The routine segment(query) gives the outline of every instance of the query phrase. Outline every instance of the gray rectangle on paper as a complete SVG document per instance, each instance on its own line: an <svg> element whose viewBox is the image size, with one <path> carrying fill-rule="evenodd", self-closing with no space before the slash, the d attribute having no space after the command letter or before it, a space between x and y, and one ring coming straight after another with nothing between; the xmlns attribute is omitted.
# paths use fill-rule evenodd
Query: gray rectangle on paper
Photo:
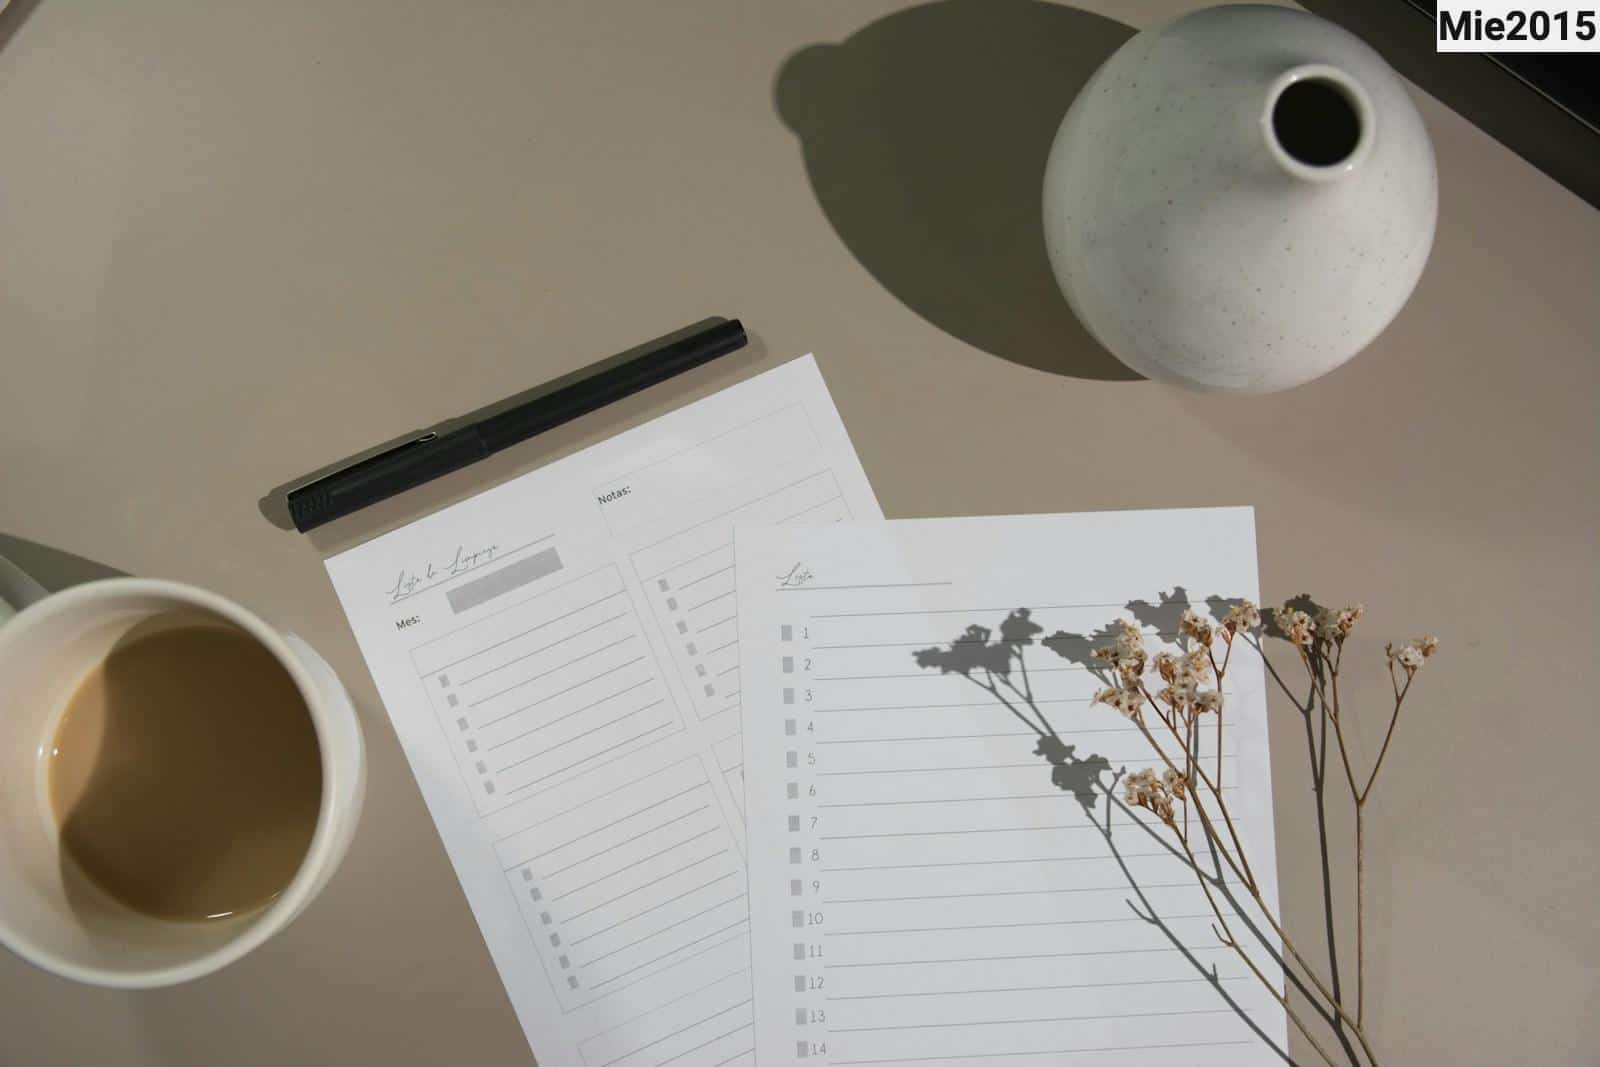
<svg viewBox="0 0 1600 1067"><path fill-rule="evenodd" d="M462 613L503 594L525 586L541 578L560 571L563 565L556 548L552 547L540 551L522 560L500 568L482 577L468 581L454 589L447 591L446 598L454 613Z"/></svg>

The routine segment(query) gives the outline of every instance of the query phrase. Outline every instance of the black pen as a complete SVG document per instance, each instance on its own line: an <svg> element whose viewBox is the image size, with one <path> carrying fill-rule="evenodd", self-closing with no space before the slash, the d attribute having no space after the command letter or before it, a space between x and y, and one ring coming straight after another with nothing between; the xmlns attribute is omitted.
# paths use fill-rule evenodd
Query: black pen
<svg viewBox="0 0 1600 1067"><path fill-rule="evenodd" d="M294 489L286 495L289 511L296 530L305 532L469 464L744 346L748 339L740 321L722 319L689 333L681 332L634 355L614 359L566 384L556 383L526 401L463 426L431 432Z"/></svg>

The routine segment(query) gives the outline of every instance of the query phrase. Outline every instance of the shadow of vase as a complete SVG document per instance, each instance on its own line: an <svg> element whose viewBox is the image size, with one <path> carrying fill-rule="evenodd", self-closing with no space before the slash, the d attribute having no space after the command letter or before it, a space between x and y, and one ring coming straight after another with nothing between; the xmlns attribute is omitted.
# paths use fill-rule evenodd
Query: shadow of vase
<svg viewBox="0 0 1600 1067"><path fill-rule="evenodd" d="M1042 228L1042 179L1050 144L1072 100L1098 66L1135 31L1103 16L1035 0L944 0L885 16L836 45L812 45L788 57L775 82L775 102L784 123L800 137L810 182L828 219L855 258L902 303L942 331L1002 359L1069 377L1113 381L1140 380L1087 333L1062 297L1049 266Z"/></svg>

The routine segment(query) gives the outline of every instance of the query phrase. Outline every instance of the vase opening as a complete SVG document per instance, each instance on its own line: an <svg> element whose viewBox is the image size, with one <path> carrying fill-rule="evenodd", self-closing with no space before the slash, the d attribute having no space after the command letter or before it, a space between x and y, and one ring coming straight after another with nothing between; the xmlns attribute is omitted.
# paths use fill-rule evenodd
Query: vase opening
<svg viewBox="0 0 1600 1067"><path fill-rule="evenodd" d="M1275 155L1296 176L1323 180L1352 170L1371 145L1373 117L1370 101L1360 85L1338 68L1317 65L1297 68L1280 77L1270 93L1263 126Z"/></svg>

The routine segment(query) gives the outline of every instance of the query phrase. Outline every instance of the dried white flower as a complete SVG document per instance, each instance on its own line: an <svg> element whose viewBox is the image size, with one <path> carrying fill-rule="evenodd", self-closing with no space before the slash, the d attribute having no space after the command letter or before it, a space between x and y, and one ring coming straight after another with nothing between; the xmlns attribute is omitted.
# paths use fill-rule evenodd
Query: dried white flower
<svg viewBox="0 0 1600 1067"><path fill-rule="evenodd" d="M1185 610L1181 618L1180 625L1181 631L1203 646L1209 646L1215 638L1214 630L1211 621L1203 618L1192 610Z"/></svg>
<svg viewBox="0 0 1600 1067"><path fill-rule="evenodd" d="M1219 712L1222 707L1222 696L1220 692L1215 690L1208 690L1197 693L1192 704L1197 712Z"/></svg>
<svg viewBox="0 0 1600 1067"><path fill-rule="evenodd" d="M1437 638L1431 635L1416 638L1398 647L1389 644L1386 650L1391 665L1398 665L1404 669L1409 677L1423 666L1426 660L1436 652L1439 643Z"/></svg>
<svg viewBox="0 0 1600 1067"><path fill-rule="evenodd" d="M1326 641L1338 643L1344 641L1364 613L1364 605L1354 604L1338 610L1324 609L1320 612L1317 621L1317 629Z"/></svg>
<svg viewBox="0 0 1600 1067"><path fill-rule="evenodd" d="M1127 804L1150 810L1165 822L1171 823L1174 817L1173 790L1168 781L1158 777L1152 769L1146 769L1129 773L1124 780L1124 797Z"/></svg>
<svg viewBox="0 0 1600 1067"><path fill-rule="evenodd" d="M1254 603L1246 599L1229 609L1221 623L1223 629L1231 635L1244 631L1254 630L1261 625L1261 616L1258 608Z"/></svg>
<svg viewBox="0 0 1600 1067"><path fill-rule="evenodd" d="M1103 688L1095 694L1092 703L1103 704L1114 708L1128 718L1136 718L1143 704L1143 694L1138 688L1117 687L1119 688Z"/></svg>
<svg viewBox="0 0 1600 1067"><path fill-rule="evenodd" d="M1277 625L1287 639L1298 646L1310 648L1314 642L1316 634L1316 624L1305 611L1290 608L1287 604L1282 607L1274 609L1274 618Z"/></svg>

